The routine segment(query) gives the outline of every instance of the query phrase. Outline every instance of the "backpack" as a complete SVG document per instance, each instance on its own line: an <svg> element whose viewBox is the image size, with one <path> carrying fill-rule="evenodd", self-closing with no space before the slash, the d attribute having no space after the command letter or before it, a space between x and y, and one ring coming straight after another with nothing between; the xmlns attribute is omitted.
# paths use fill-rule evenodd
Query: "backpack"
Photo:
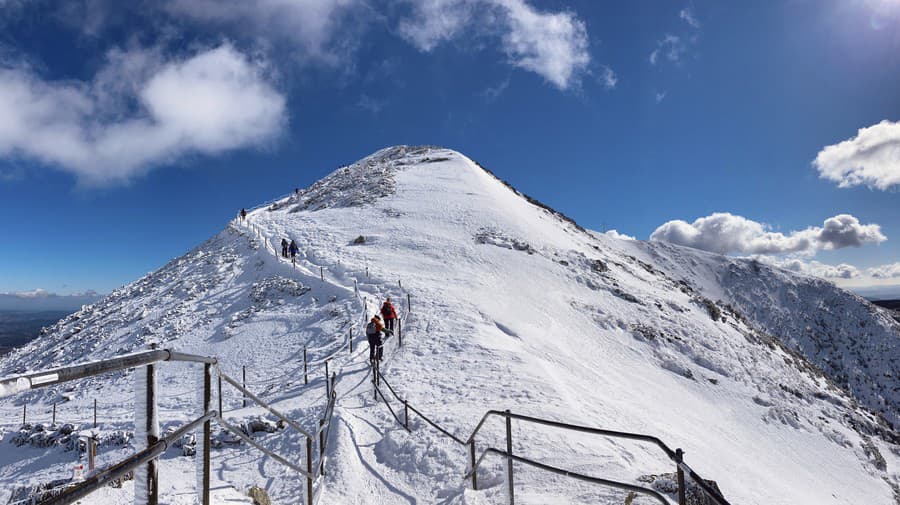
<svg viewBox="0 0 900 505"><path fill-rule="evenodd" d="M371 321L367 324L366 329L366 335L369 336L374 336L378 334L377 325L373 322Z"/></svg>

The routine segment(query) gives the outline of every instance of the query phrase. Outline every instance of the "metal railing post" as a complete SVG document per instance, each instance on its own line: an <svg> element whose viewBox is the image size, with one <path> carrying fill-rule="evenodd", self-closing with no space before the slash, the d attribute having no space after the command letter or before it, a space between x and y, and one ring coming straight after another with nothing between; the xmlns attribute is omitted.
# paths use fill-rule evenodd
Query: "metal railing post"
<svg viewBox="0 0 900 505"><path fill-rule="evenodd" d="M324 282L324 270L322 266L320 266L320 280Z"/></svg>
<svg viewBox="0 0 900 505"><path fill-rule="evenodd" d="M220 374L218 377L218 399L219 415L222 416L224 415L223 405L222 388L222 379Z"/></svg>
<svg viewBox="0 0 900 505"><path fill-rule="evenodd" d="M407 311L410 312L411 312L411 297L409 293L407 293Z"/></svg>
<svg viewBox="0 0 900 505"><path fill-rule="evenodd" d="M307 463L307 472L311 475L312 473L312 438L307 437L306 443ZM307 476L307 505L313 505L313 481L312 477Z"/></svg>
<svg viewBox="0 0 900 505"><path fill-rule="evenodd" d="M472 490L478 490L477 481L476 456L476 450L474 438L470 444L470 461L472 472Z"/></svg>
<svg viewBox="0 0 900 505"><path fill-rule="evenodd" d="M93 427L97 429L97 402L96 397L93 401Z"/></svg>
<svg viewBox="0 0 900 505"><path fill-rule="evenodd" d="M336 395L335 388L336 376L336 372L332 372L331 381L331 397L335 397Z"/></svg>
<svg viewBox="0 0 900 505"><path fill-rule="evenodd" d="M146 365L146 413L145 424L147 448L153 447L158 442L157 429L158 424L156 402L156 367L152 364ZM147 501L148 505L158 505L158 459L151 459L147 464L145 478L146 479Z"/></svg>
<svg viewBox="0 0 900 505"><path fill-rule="evenodd" d="M325 360L325 375L326 393L326 397L330 399L330 383L329 364L329 360Z"/></svg>
<svg viewBox="0 0 900 505"><path fill-rule="evenodd" d="M402 319L397 318L398 328L398 346L402 346Z"/></svg>
<svg viewBox="0 0 900 505"><path fill-rule="evenodd" d="M373 385L374 383L373 392L375 401L377 402L378 398L379 363L377 359L373 361Z"/></svg>
<svg viewBox="0 0 900 505"><path fill-rule="evenodd" d="M304 381L304 385L308 385L308 376L307 355L307 349L304 345L303 354L303 359Z"/></svg>
<svg viewBox="0 0 900 505"><path fill-rule="evenodd" d="M513 460L511 457L507 458L508 466L508 483L509 501L510 505L514 505L514 495ZM506 432L507 452L510 457L513 454L512 449L512 438L511 423L510 410L506 409Z"/></svg>
<svg viewBox="0 0 900 505"><path fill-rule="evenodd" d="M24 404L23 402L23 406L22 423L23 425L26 424L27 410L27 404Z"/></svg>
<svg viewBox="0 0 900 505"><path fill-rule="evenodd" d="M325 435L323 427L324 427L325 421L324 419L319 419L319 462L323 461L325 449ZM319 465L321 469L321 475L325 475L324 465Z"/></svg>
<svg viewBox="0 0 900 505"><path fill-rule="evenodd" d="M349 351L352 355L353 349L353 328L351 327L349 331Z"/></svg>
<svg viewBox="0 0 900 505"><path fill-rule="evenodd" d="M246 388L246 367L244 364L242 367L242 384L244 388L245 390ZM246 393L241 393L243 394L242 403L242 408L246 408L247 406L247 400Z"/></svg>
<svg viewBox="0 0 900 505"><path fill-rule="evenodd" d="M409 430L409 419L408 402L405 398L403 401L404 405L404 427L405 427L408 432Z"/></svg>
<svg viewBox="0 0 900 505"><path fill-rule="evenodd" d="M52 405L52 418L51 425L55 425L56 423L56 407L57 403L55 401Z"/></svg>
<svg viewBox="0 0 900 505"><path fill-rule="evenodd" d="M675 452L675 456L678 491L678 501L679 505L687 505L686 494L684 472L680 465L683 461L683 456L684 452L681 448L677 448Z"/></svg>
<svg viewBox="0 0 900 505"><path fill-rule="evenodd" d="M211 469L210 452L211 430L211 420L207 419L203 425L203 452L202 456L203 460L202 491L202 505L210 505L210 477ZM203 412L205 416L210 411L212 390L211 379L211 363L204 363L204 383Z"/></svg>

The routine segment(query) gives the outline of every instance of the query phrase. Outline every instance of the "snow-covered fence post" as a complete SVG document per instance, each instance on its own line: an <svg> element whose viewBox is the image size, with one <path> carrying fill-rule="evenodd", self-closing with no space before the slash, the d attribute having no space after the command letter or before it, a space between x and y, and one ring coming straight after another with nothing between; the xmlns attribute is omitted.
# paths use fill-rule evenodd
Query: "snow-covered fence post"
<svg viewBox="0 0 900 505"><path fill-rule="evenodd" d="M202 459L202 505L210 505L210 473L211 469L210 454L211 424L211 420L207 419L203 425L203 439L202 444L203 448ZM209 363L204 363L204 380L203 409L204 415L210 411L211 397L212 390L211 383L212 365Z"/></svg>
<svg viewBox="0 0 900 505"><path fill-rule="evenodd" d="M93 401L93 428L97 428L97 402L96 397Z"/></svg>
<svg viewBox="0 0 900 505"><path fill-rule="evenodd" d="M135 387L136 394L135 403L135 432L136 450L140 451L153 446L159 439L158 412L156 398L156 367L152 363L143 367L138 368L135 377L136 382ZM135 505L158 505L158 459L151 459L146 466L135 471L134 501ZM156 345L152 344L150 349L155 349Z"/></svg>
<svg viewBox="0 0 900 505"><path fill-rule="evenodd" d="M242 367L242 385L245 390L246 388L246 367L244 364ZM242 392L242 408L246 408L247 405L246 394L245 392Z"/></svg>
<svg viewBox="0 0 900 505"><path fill-rule="evenodd" d="M56 407L57 403L55 401L52 405L52 418L51 425L55 425L56 423Z"/></svg>
<svg viewBox="0 0 900 505"><path fill-rule="evenodd" d="M512 440L511 421L510 412L507 408L506 413L506 432L508 473L508 485L509 501L510 505L514 505L514 491L513 468L512 451Z"/></svg>
<svg viewBox="0 0 900 505"><path fill-rule="evenodd" d="M325 432L324 428L325 422L325 418L319 420L319 462L321 463L323 460L325 452ZM325 476L325 470L324 465L319 464L321 471L321 475Z"/></svg>
<svg viewBox="0 0 900 505"><path fill-rule="evenodd" d="M683 462L683 456L684 452L681 448L677 448L675 452L676 471L677 479L679 505L687 505L686 496L684 472L681 466Z"/></svg>
<svg viewBox="0 0 900 505"><path fill-rule="evenodd" d="M401 319L397 319L398 329L398 346L402 346L402 321Z"/></svg>
<svg viewBox="0 0 900 505"><path fill-rule="evenodd" d="M320 279L323 283L324 281L324 270L322 266L320 266Z"/></svg>
<svg viewBox="0 0 900 505"><path fill-rule="evenodd" d="M307 479L307 505L313 505L313 480L311 476L312 474L312 439L308 437L306 439L307 467L308 474Z"/></svg>
<svg viewBox="0 0 900 505"><path fill-rule="evenodd" d="M476 458L476 450L474 437L473 437L470 444L470 461L472 473L472 486L473 490L478 490L477 481Z"/></svg>
<svg viewBox="0 0 900 505"><path fill-rule="evenodd" d="M404 426L407 431L409 431L409 422L408 424L409 419L408 402L405 398L403 401L404 405Z"/></svg>
<svg viewBox="0 0 900 505"><path fill-rule="evenodd" d="M407 293L407 311L408 313L411 312L411 297L409 293Z"/></svg>
<svg viewBox="0 0 900 505"><path fill-rule="evenodd" d="M398 279L398 285L402 290L402 280Z"/></svg>
<svg viewBox="0 0 900 505"><path fill-rule="evenodd" d="M326 393L326 397L330 399L330 389L329 384L330 380L329 367L329 360L325 360L325 373Z"/></svg>
<svg viewBox="0 0 900 505"><path fill-rule="evenodd" d="M222 387L222 380L221 375L218 375L218 408L219 416L223 416L224 412L223 408Z"/></svg>
<svg viewBox="0 0 900 505"><path fill-rule="evenodd" d="M27 404L23 403L23 407L22 422L23 425L26 424L27 406Z"/></svg>
<svg viewBox="0 0 900 505"><path fill-rule="evenodd" d="M307 354L307 349L304 345L303 354L303 358L304 380L304 385L308 385L308 375Z"/></svg>
<svg viewBox="0 0 900 505"><path fill-rule="evenodd" d="M352 355L353 351L353 330L352 326L349 330L349 351Z"/></svg>

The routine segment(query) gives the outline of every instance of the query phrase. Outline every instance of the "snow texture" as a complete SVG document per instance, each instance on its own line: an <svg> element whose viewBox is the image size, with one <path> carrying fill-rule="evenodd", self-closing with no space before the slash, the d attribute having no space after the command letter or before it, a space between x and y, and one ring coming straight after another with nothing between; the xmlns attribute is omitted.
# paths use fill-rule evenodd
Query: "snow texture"
<svg viewBox="0 0 900 505"><path fill-rule="evenodd" d="M463 480L469 453L413 414L408 433L373 395L363 326L385 297L391 296L403 318L403 346L388 338L382 371L400 396L449 431L465 438L489 408L604 428L650 434L686 451L686 462L737 504L900 504L898 325L885 311L829 283L762 264L661 243L648 243L585 230L558 212L518 192L458 152L441 148L400 146L386 149L336 171L311 187L264 204L190 252L57 323L42 338L1 358L0 376L142 350L150 344L218 357L220 370L239 380L246 365L247 387L310 431L316 430L326 406L324 360L337 375L337 398L328 441L326 473L316 484L317 503L440 503L449 505L505 503L506 465L490 456L479 470L479 492ZM513 422L513 449L518 454L576 472L633 483L673 472L673 464L651 446ZM2 431L17 431L23 403L38 417L63 397L59 417L84 424L95 397L103 405L98 432L135 429L128 416L142 403L130 393L140 371L112 374L0 398ZM212 448L214 502L247 502L250 487L264 487L275 503L295 503L306 494L305 479L216 428ZM623 504L628 494L515 465L516 503ZM69 474L72 462L59 451L45 452L4 442L0 457L0 501L19 483L45 483ZM179 426L197 416L199 365L167 362L158 364L159 418L165 430ZM160 462L161 493L167 503L195 503L195 459L175 447ZM259 444L305 466L305 438L290 427L273 431L248 429ZM225 384L223 417L236 426L275 421L257 405L242 406L240 393ZM491 419L476 440L478 449L506 446L503 420ZM84 503L130 503L135 484L126 481L120 488L105 488ZM301 246L295 268L274 250L283 237ZM100 454L104 466L123 458L127 450L112 447ZM403 405L390 398L392 408L403 418ZM308 385L304 378L303 353L308 355ZM639 496L633 505L653 503Z"/></svg>

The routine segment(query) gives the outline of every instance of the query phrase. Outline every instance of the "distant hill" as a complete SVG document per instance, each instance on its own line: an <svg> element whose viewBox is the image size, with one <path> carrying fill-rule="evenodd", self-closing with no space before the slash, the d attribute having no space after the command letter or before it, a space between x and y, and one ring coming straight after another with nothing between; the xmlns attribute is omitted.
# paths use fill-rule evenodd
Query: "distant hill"
<svg viewBox="0 0 900 505"><path fill-rule="evenodd" d="M18 311L0 311L0 355L5 354L14 348L28 343L38 336L42 327L51 325L68 315L68 311L40 311L36 312Z"/></svg>

